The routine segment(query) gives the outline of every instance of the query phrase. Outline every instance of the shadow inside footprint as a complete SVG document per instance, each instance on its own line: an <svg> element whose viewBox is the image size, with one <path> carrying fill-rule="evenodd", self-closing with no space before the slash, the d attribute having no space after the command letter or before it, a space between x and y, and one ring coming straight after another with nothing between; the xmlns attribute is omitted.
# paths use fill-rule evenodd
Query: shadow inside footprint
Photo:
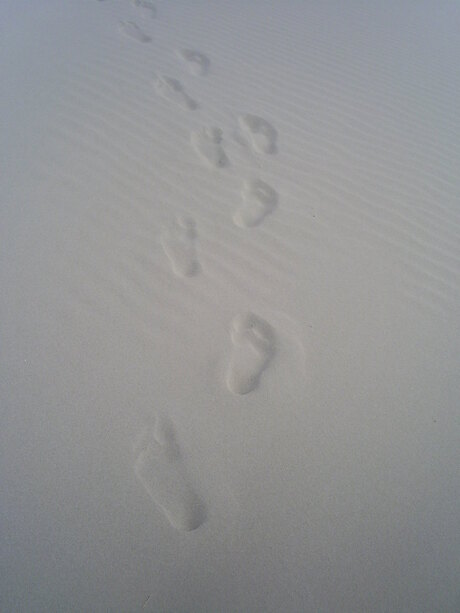
<svg viewBox="0 0 460 613"><path fill-rule="evenodd" d="M178 530L189 531L195 530L205 521L206 515L203 503L192 487L182 460L179 448L175 440L175 435L172 426L157 420L154 431L146 436L135 462L135 474L153 501L163 513L171 525Z"/></svg>
<svg viewBox="0 0 460 613"><path fill-rule="evenodd" d="M262 373L267 367L275 351L275 335L271 326L263 319L251 313L239 314L233 319L231 329L231 338L233 345L233 350L227 372L226 382L229 390L236 394L245 394L251 392L258 384Z"/></svg>

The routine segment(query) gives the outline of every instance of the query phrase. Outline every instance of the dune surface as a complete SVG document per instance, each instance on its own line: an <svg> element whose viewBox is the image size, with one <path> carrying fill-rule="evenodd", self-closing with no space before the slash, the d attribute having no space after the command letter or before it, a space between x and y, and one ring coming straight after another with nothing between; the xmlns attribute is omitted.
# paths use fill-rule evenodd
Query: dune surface
<svg viewBox="0 0 460 613"><path fill-rule="evenodd" d="M0 611L304 612L455 612L459 610L460 426L460 4L449 0L412 2L368 0L333 1L85 0L3 0L0 4L0 213L0 518Z"/></svg>

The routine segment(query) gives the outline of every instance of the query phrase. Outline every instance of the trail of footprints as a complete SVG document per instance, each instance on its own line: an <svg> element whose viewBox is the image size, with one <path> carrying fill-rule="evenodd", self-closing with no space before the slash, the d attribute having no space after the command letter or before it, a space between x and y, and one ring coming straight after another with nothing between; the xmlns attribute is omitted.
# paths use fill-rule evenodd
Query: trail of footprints
<svg viewBox="0 0 460 613"><path fill-rule="evenodd" d="M195 530L205 521L205 506L192 485L182 458L172 425L164 420L157 419L154 430L145 433L137 450L134 468L136 476L155 505L174 528L185 531ZM231 351L225 378L228 390L237 395L249 394L258 386L274 355L276 344L276 334L270 324L254 313L238 313L231 322L229 343ZM177 216L161 233L160 242L173 274L180 278L194 277L201 269L196 250L197 232L193 218ZM235 208L232 219L237 228L247 229L257 226L277 207L278 195L275 189L259 178L253 178L242 182L240 204ZM235 138L256 156L277 153L277 131L268 121L254 114L242 114L237 117ZM225 151L223 131L217 126L204 126L191 132L190 143L199 160L210 170L223 169L230 163ZM169 103L186 111L193 111L199 108L197 102L188 93L178 79L156 74L154 81L154 91ZM210 72L210 59L200 51L188 48L176 50L176 55L191 75L204 77ZM134 22L128 20L119 22L119 29L126 37L143 44L152 42L152 36ZM156 5L150 0L131 0L131 4L145 17L157 17Z"/></svg>

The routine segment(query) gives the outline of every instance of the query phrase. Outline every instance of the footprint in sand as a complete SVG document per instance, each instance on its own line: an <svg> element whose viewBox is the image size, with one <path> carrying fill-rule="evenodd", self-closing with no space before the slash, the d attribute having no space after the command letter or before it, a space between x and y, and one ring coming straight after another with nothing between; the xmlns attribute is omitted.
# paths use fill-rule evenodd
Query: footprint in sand
<svg viewBox="0 0 460 613"><path fill-rule="evenodd" d="M130 38L142 43L147 43L151 41L151 37L144 32L138 25L133 22L129 21L119 21L119 27L121 32Z"/></svg>
<svg viewBox="0 0 460 613"><path fill-rule="evenodd" d="M177 105L186 110L196 110L198 106L197 102L190 97L185 91L182 85L178 80L163 76L157 76L155 82L155 88L157 93L169 102L172 102Z"/></svg>
<svg viewBox="0 0 460 613"><path fill-rule="evenodd" d="M196 232L194 220L188 217L177 217L174 223L170 228L166 229L160 239L161 244L165 253L170 261L174 273L180 277L188 277L196 274L200 271L200 266L197 258L195 246Z"/></svg>
<svg viewBox="0 0 460 613"><path fill-rule="evenodd" d="M252 391L258 384L261 375L268 365L274 353L275 347L275 337L273 329L266 321L251 313L237 315L232 322L231 339L234 346L227 372L226 380L229 390L236 394L245 394Z"/></svg>
<svg viewBox="0 0 460 613"><path fill-rule="evenodd" d="M156 17L156 7L152 1L148 0L131 0L132 4L136 7L142 9L142 11L149 15L152 18Z"/></svg>
<svg viewBox="0 0 460 613"><path fill-rule="evenodd" d="M254 153L265 154L271 154L276 152L277 148L276 144L277 138L277 133L274 127L264 119L255 115L247 114L238 116L238 122L242 137L250 146Z"/></svg>
<svg viewBox="0 0 460 613"><path fill-rule="evenodd" d="M276 206L278 199L278 194L273 188L266 183L258 179L253 179L244 182L242 193L243 203L236 211L233 216L234 223L238 226L244 228L252 227L257 225L263 220L265 216L272 212Z"/></svg>
<svg viewBox="0 0 460 613"><path fill-rule="evenodd" d="M201 160L208 166L212 168L220 168L228 165L228 159L222 145L222 129L215 127L205 127L191 133L191 144Z"/></svg>
<svg viewBox="0 0 460 613"><path fill-rule="evenodd" d="M187 66L189 71L193 74L199 76L203 76L207 74L210 65L210 61L208 57L202 53L198 51L189 49L178 50L177 53L178 57L185 62Z"/></svg>
<svg viewBox="0 0 460 613"><path fill-rule="evenodd" d="M173 527L179 530L190 531L197 529L205 520L205 511L203 503L192 487L177 444L172 426L168 423L157 419L153 433L146 435L140 446L134 469L137 477L154 503L162 512Z"/></svg>

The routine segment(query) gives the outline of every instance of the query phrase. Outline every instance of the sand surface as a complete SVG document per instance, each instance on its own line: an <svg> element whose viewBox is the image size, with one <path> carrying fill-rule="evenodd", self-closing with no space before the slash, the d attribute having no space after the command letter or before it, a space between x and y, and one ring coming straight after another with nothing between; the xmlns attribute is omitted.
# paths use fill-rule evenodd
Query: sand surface
<svg viewBox="0 0 460 613"><path fill-rule="evenodd" d="M0 611L247 612L455 612L459 610L460 272L460 3L448 0L253 1L165 0L1 0L0 13Z"/></svg>

